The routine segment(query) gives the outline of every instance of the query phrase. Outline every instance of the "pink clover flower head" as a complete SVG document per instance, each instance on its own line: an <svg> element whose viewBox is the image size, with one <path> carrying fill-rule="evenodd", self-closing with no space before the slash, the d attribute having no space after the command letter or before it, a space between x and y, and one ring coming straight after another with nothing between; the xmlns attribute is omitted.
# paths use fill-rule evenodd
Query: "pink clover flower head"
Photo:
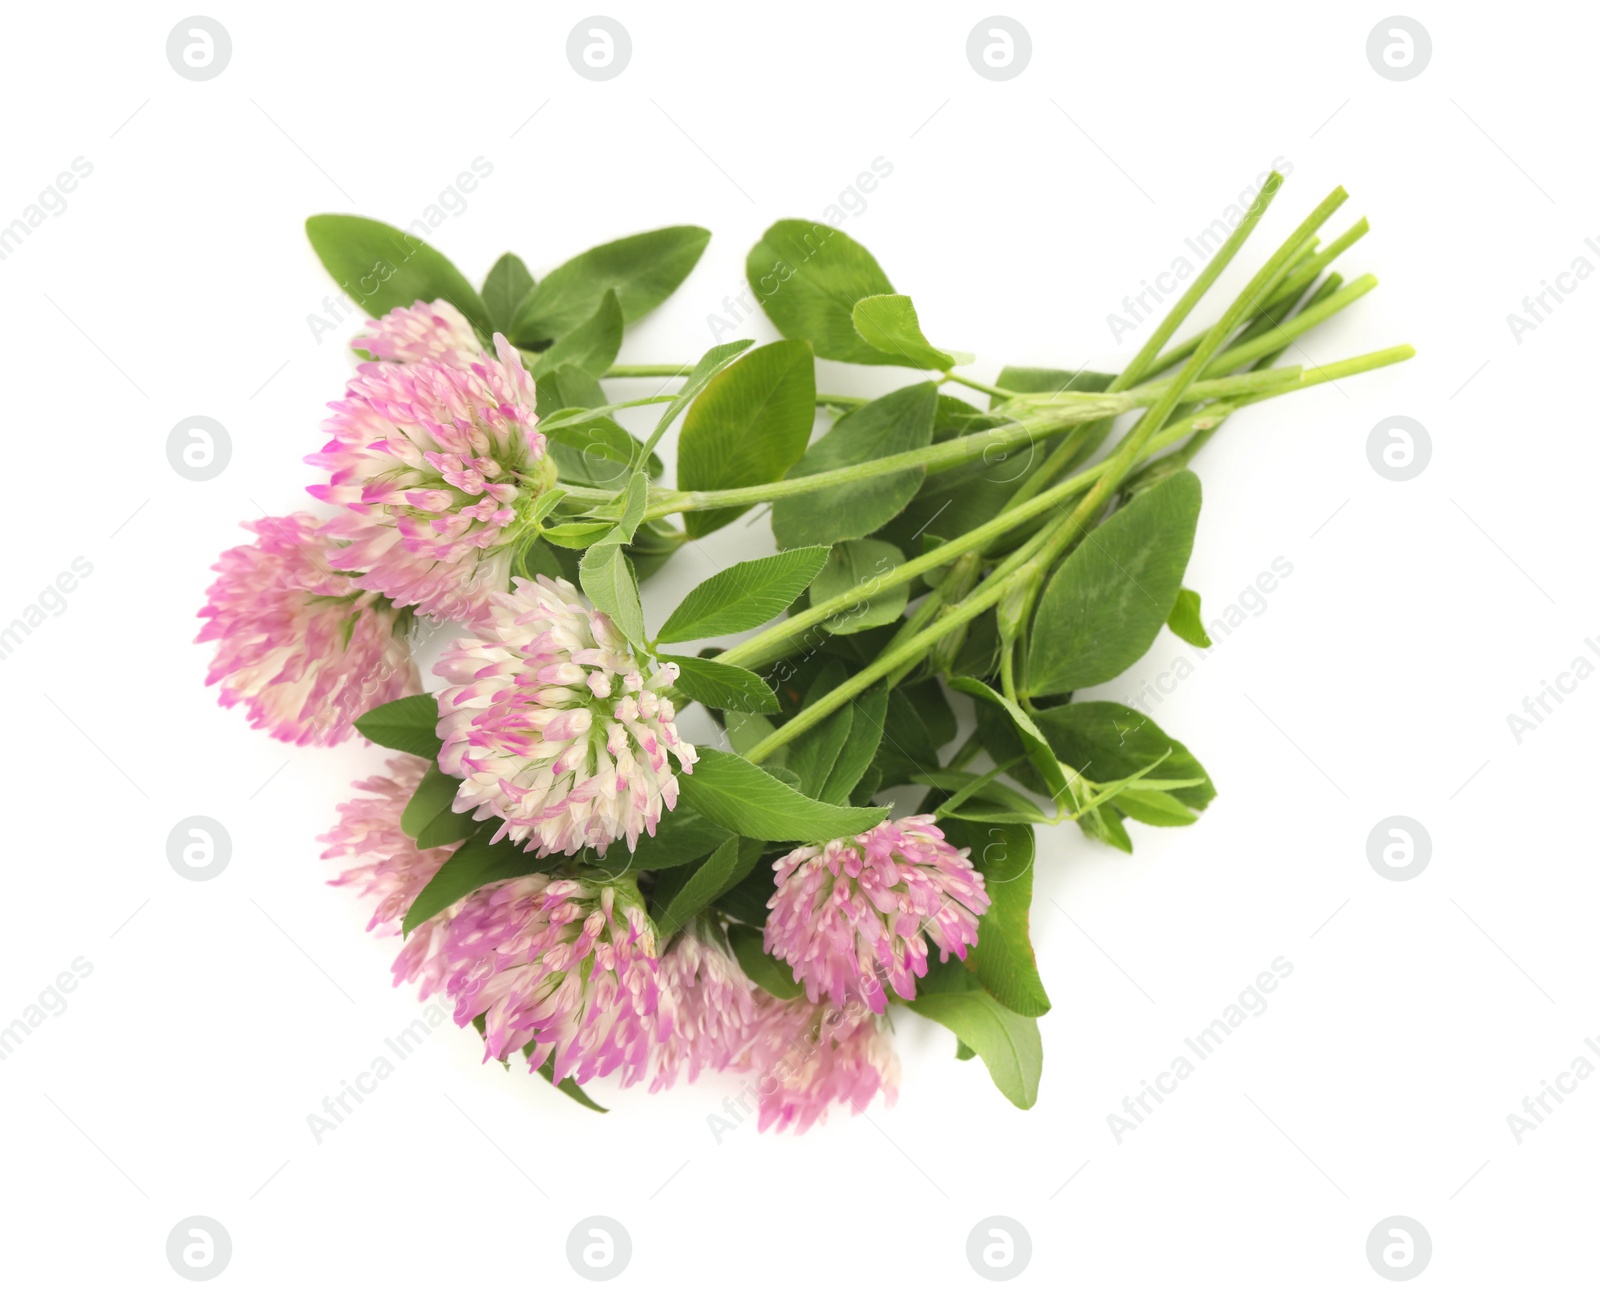
<svg viewBox="0 0 1600 1299"><path fill-rule="evenodd" d="M842 1005L850 995L861 995L873 1012L882 1013L888 1005L884 982L904 999L915 997L915 979L928 973L928 938L938 947L941 960L964 959L978 939L978 919L990 906L981 874L970 865L967 848L958 850L948 843L930 815L919 815L885 822L853 838L797 848L774 864L776 888L765 930L765 949L789 963L813 1003L825 996Z"/></svg>
<svg viewBox="0 0 1600 1299"><path fill-rule="evenodd" d="M404 365L376 362L362 364L324 426L331 440L307 461L328 471L328 482L308 488L314 497L345 508L327 527L330 534L351 543L344 559L348 567L363 574L364 585L436 619L470 622L485 613L489 593L508 589L513 546L519 535L518 510L552 481L554 464L545 458L546 438L536 430L534 383L515 348L496 334L496 356L482 355L466 369L427 359Z"/></svg>
<svg viewBox="0 0 1600 1299"><path fill-rule="evenodd" d="M624 1085L645 1078L653 1045L672 1028L671 1016L660 1013L654 932L636 890L597 880L535 874L482 888L467 898L449 924L442 949L450 971L446 991L455 1001L455 1021L464 1026L482 1017L487 1059L503 1060L525 1048L531 1071L552 1062L554 1082L572 1075L579 1083L620 1070Z"/></svg>
<svg viewBox="0 0 1600 1299"><path fill-rule="evenodd" d="M782 1001L761 990L755 991L756 1015L752 1034L735 1064L758 1073L759 1130L793 1128L797 1135L825 1118L833 1104L847 1104L854 1113L864 1109L881 1092L889 1105L897 1098L900 1064L886 1034L884 1017L870 1013L858 998L843 1006L830 1003L816 1005L801 997Z"/></svg>
<svg viewBox="0 0 1600 1299"><path fill-rule="evenodd" d="M367 928L383 937L400 935L404 915L459 844L421 850L400 825L402 813L431 765L421 757L403 754L388 759L388 773L355 781L354 788L368 797L354 798L338 807L339 822L319 840L328 845L322 858L355 858L355 862L329 884L358 889L361 896L376 896L377 904ZM459 902L413 929L392 967L396 986L403 982L416 983L424 1000L443 988L447 973L442 954L445 926L461 906Z"/></svg>
<svg viewBox="0 0 1600 1299"><path fill-rule="evenodd" d="M592 849L602 855L613 841L624 838L631 852L642 834L653 834L662 812L675 807L679 784L669 758L691 772L697 753L676 731L674 705L660 694L676 681L677 665L643 666L609 618L588 605L569 582L544 576L517 582L515 592L494 595L478 637L455 640L435 668L449 684L439 695L440 768L462 782L454 810L505 820L496 833L544 856Z"/></svg>
<svg viewBox="0 0 1600 1299"><path fill-rule="evenodd" d="M470 323L454 305L442 298L429 303L419 300L409 306L396 307L381 317L366 321L367 333L352 340L351 347L363 350L379 361L408 364L424 361L436 361L455 368L468 369L482 358L484 350Z"/></svg>
<svg viewBox="0 0 1600 1299"><path fill-rule="evenodd" d="M402 634L411 619L381 595L362 589L348 571L347 551L322 533L319 520L306 512L267 518L245 525L257 534L254 542L225 551L213 568L218 575L198 616L206 620L196 643L217 642L206 685L219 685L222 707L245 703L252 727L269 729L274 738L299 745L334 745L353 734L355 718L379 705L418 691L421 686Z"/></svg>
<svg viewBox="0 0 1600 1299"><path fill-rule="evenodd" d="M748 1036L756 1011L752 984L729 949L719 924L696 918L674 939L660 960L659 979L662 1006L671 1014L672 1028L658 1042L650 1091L671 1087L684 1067L692 1084L702 1070L719 1071L729 1067Z"/></svg>

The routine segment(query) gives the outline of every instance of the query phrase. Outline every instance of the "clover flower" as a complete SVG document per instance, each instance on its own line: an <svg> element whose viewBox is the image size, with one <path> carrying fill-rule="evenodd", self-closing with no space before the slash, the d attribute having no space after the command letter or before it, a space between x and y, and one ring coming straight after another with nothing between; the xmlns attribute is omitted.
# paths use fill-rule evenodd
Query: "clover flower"
<svg viewBox="0 0 1600 1299"><path fill-rule="evenodd" d="M953 953L961 960L977 941L977 919L990 905L981 874L972 868L966 853L949 845L929 815L919 815L881 824L854 838L798 847L774 864L776 886L765 931L765 948L788 962L813 1003L825 994L838 1004L858 990L873 1011L881 1013L888 1003L881 979L903 998L915 997L915 978L927 973L928 935L938 947L942 961Z"/></svg>
<svg viewBox="0 0 1600 1299"><path fill-rule="evenodd" d="M297 744L333 745L351 736L355 719L372 708L421 688L402 635L409 618L382 596L362 589L349 575L346 551L320 532L320 521L306 512L268 518L244 525L257 534L255 542L225 551L213 567L218 574L198 615L206 620L196 643L218 642L206 685L221 685L220 702L225 708L245 703L252 727L268 729L276 739Z"/></svg>
<svg viewBox="0 0 1600 1299"><path fill-rule="evenodd" d="M485 612L489 593L508 589L519 502L528 502L553 480L554 463L545 459L545 437L536 430L534 383L515 348L496 334L494 358L483 354L465 368L425 359L406 364L363 363L323 427L332 439L307 461L328 471L329 481L307 489L317 498L346 508L327 528L330 535L351 542L344 561L370 588L436 619L471 622Z"/></svg>
<svg viewBox="0 0 1600 1299"><path fill-rule="evenodd" d="M396 307L380 318L366 321L368 333L352 340L351 346L365 351L379 361L409 364L421 361L434 361L466 370L482 358L484 350L471 325L456 307L446 300L440 299L430 303L419 300L410 306Z"/></svg>
<svg viewBox="0 0 1600 1299"><path fill-rule="evenodd" d="M440 768L463 782L454 802L456 812L472 810L476 819L504 818L494 838L507 837L541 856L592 849L603 855L611 842L624 838L632 851L642 833L653 834L663 810L675 807L678 784L669 756L690 772L696 757L694 747L678 737L672 702L660 696L677 678L675 664L645 670L609 618L586 604L569 582L543 577L518 581L514 593L493 595L480 637L455 640L435 668L451 686L439 692Z"/></svg>
<svg viewBox="0 0 1600 1299"><path fill-rule="evenodd" d="M848 1104L854 1113L862 1110L881 1092L891 1105L897 1097L899 1062L884 1033L884 1017L869 1013L861 1001L815 1005L803 998L782 1001L759 989L755 993L756 1017L750 1038L735 1061L735 1067L756 1071L759 1102L758 1130L793 1128L798 1136L823 1119L834 1103Z"/></svg>
<svg viewBox="0 0 1600 1299"><path fill-rule="evenodd" d="M410 754L388 759L389 773L354 781L354 788L373 797L353 799L338 806L339 823L318 840L329 845L322 858L355 857L358 862L328 883L337 886L358 888L361 896L377 896L377 905L367 929L383 936L400 935L405 913L459 844L421 850L400 825L402 813L430 766L426 760ZM443 988L447 972L442 956L444 929L463 904L457 903L413 929L393 965L394 983L416 982L422 1000Z"/></svg>
<svg viewBox="0 0 1600 1299"><path fill-rule="evenodd" d="M624 1084L644 1078L654 1043L672 1030L671 1016L659 1013L655 935L636 890L591 879L555 879L538 873L481 889L467 898L449 924L443 940L443 959L450 970L445 990L455 1001L455 1021L462 1026L482 1017L487 1059L503 1060L525 1048L531 1071L552 1062L554 1082L573 1075L579 1083L620 1070Z"/></svg>
<svg viewBox="0 0 1600 1299"><path fill-rule="evenodd" d="M719 924L699 918L690 921L659 961L660 1002L671 1015L672 1028L657 1045L650 1088L653 1092L673 1085L684 1066L691 1084L703 1069L717 1071L728 1067L743 1044L756 1012L751 983L727 947Z"/></svg>

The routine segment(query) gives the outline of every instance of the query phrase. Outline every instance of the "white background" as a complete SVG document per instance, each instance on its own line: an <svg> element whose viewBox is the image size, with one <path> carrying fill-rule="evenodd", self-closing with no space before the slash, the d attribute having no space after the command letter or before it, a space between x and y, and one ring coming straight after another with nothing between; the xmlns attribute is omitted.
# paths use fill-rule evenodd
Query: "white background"
<svg viewBox="0 0 1600 1299"><path fill-rule="evenodd" d="M183 81L164 57L180 9L139 4L11 10L0 60L6 142L0 225L82 156L93 173L0 267L8 399L3 623L81 555L94 571L0 668L10 747L0 1023L83 956L94 971L0 1068L6 1122L2 1274L12 1294L191 1294L164 1257L171 1226L196 1213L225 1224L234 1258L207 1294L589 1293L565 1259L568 1230L593 1213L625 1224L634 1258L610 1293L980 1292L964 1243L980 1218L1011 1216L1033 1239L1016 1294L1387 1294L1364 1252L1371 1227L1395 1213L1421 1221L1434 1245L1416 1295L1520 1295L1589 1288L1600 1080L1588 1080L1519 1145L1506 1121L1598 1033L1591 818L1595 679L1517 744L1505 719L1600 636L1592 590L1593 352L1600 286L1590 279L1518 344L1505 318L1600 235L1591 132L1596 21L1572 5L1414 9L1433 37L1432 65L1408 83L1380 79L1364 54L1378 7L1012 5L1033 39L1032 65L1009 83L981 80L964 54L981 6L616 4L634 53L618 80L586 82L565 61L566 34L589 10L566 5L217 5L233 60L215 81ZM901 1102L796 1137L709 1132L727 1078L653 1097L596 1086L611 1115L583 1113L535 1079L479 1065L473 1034L440 1030L320 1145L306 1120L414 1017L357 900L328 889L314 838L377 750L282 748L201 688L209 650L192 644L209 565L246 519L303 507L323 404L341 391L354 318L316 342L307 321L332 288L302 236L308 213L350 210L406 225L481 156L494 170L432 239L475 280L509 247L542 272L605 238L684 221L716 232L699 269L626 343L622 361L687 361L713 342L707 316L742 285L744 252L772 219L820 215L879 156L894 170L844 228L872 249L940 345L977 352L981 376L1008 362L1117 368L1139 339L1114 344L1105 318L1280 156L1293 173L1231 287L1336 183L1353 195L1327 234L1365 212L1375 229L1341 264L1384 285L1285 359L1308 364L1412 341L1416 361L1259 407L1233 420L1197 461L1207 497L1188 582L1217 614L1279 556L1294 572L1154 713L1210 767L1221 797L1193 829L1136 828L1131 860L1062 829L1042 835L1033 925L1051 1011L1038 1105L1016 1112L931 1023L900 1020ZM1106 1119L1277 956L1294 973L1199 1072L1119 1145ZM737 525L681 555L645 589L652 622L713 567L771 546L766 524ZM167 865L167 831L193 813L227 825L235 852L219 879L192 884ZM193 413L221 420L235 447L225 474L193 484L167 466L167 432ZM1397 884L1368 865L1366 835L1392 813L1422 821L1434 850L1422 876ZM1380 478L1364 449L1375 423L1402 413L1430 430L1433 460L1409 483ZM1096 694L1122 698L1188 650L1165 632L1142 665ZM819 387L879 393L911 376L824 364Z"/></svg>

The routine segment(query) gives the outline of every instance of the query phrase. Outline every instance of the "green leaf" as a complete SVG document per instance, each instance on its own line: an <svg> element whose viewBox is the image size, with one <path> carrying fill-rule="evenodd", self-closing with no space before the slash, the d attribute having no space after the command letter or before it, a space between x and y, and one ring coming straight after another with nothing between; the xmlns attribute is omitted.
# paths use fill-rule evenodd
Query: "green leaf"
<svg viewBox="0 0 1600 1299"><path fill-rule="evenodd" d="M495 331L507 333L519 305L534 286L534 279L521 259L508 251L492 267L484 282L482 293L490 324Z"/></svg>
<svg viewBox="0 0 1600 1299"><path fill-rule="evenodd" d="M307 218L306 231L315 253L344 292L371 316L378 317L397 307L443 299L457 307L474 325L487 332L492 328L486 306L472 286L447 258L413 235L382 222L352 215L324 214Z"/></svg>
<svg viewBox="0 0 1600 1299"><path fill-rule="evenodd" d="M882 742L888 694L886 683L881 682L857 697L852 706L840 711L847 713L851 720L850 732L817 796L825 803L842 803L851 800L854 792L871 765Z"/></svg>
<svg viewBox="0 0 1600 1299"><path fill-rule="evenodd" d="M779 480L804 452L815 420L814 358L804 343L780 341L749 351L712 378L691 405L679 435L677 487L681 490L713 490L755 485ZM692 512L685 515L685 528L691 538L705 536L740 516L744 508Z"/></svg>
<svg viewBox="0 0 1600 1299"><path fill-rule="evenodd" d="M734 564L694 587L667 619L657 639L661 642L674 643L734 633L752 628L782 613L808 587L830 556L821 546L781 551L775 555Z"/></svg>
<svg viewBox="0 0 1600 1299"><path fill-rule="evenodd" d="M899 389L849 412L810 447L786 477L800 478L926 447L932 442L938 390L930 382ZM773 502L772 530L780 546L823 544L867 536L888 523L916 496L926 472L918 467Z"/></svg>
<svg viewBox="0 0 1600 1299"><path fill-rule="evenodd" d="M724 715L724 725L729 743L735 753L742 754L776 730L775 724L762 715L729 710ZM778 762L787 756L787 745L774 753L768 763Z"/></svg>
<svg viewBox="0 0 1600 1299"><path fill-rule="evenodd" d="M804 796L769 773L734 754L712 749L701 750L692 773L680 776L680 792L683 802L704 816L744 836L771 841L819 842L861 833L882 821L888 810L880 807L854 808L822 803Z"/></svg>
<svg viewBox="0 0 1600 1299"><path fill-rule="evenodd" d="M790 965L764 951L764 936L761 930L742 925L731 925L728 931L730 946L743 971L757 986L780 1000L790 1000L800 995L803 989Z"/></svg>
<svg viewBox="0 0 1600 1299"><path fill-rule="evenodd" d="M425 774L401 814L400 829L413 839L441 812L449 809L459 786L460 781L444 774L435 761Z"/></svg>
<svg viewBox="0 0 1600 1299"><path fill-rule="evenodd" d="M402 831L414 839L419 849L447 846L464 840L473 834L476 825L470 813L452 811L453 800L460 786L460 780L442 773L436 761L424 776L402 813L400 824Z"/></svg>
<svg viewBox="0 0 1600 1299"><path fill-rule="evenodd" d="M770 319L786 338L808 342L819 357L863 364L904 365L904 358L880 351L865 341L856 330L851 311L861 298L894 293L894 287L868 251L843 232L810 220L788 219L773 223L747 256L747 279Z"/></svg>
<svg viewBox="0 0 1600 1299"><path fill-rule="evenodd" d="M847 706L838 709L815 725L789 747L786 763L799 778L799 789L805 796L818 798L848 740L852 728L851 709ZM813 690L808 697L808 703L819 697L821 692Z"/></svg>
<svg viewBox="0 0 1600 1299"><path fill-rule="evenodd" d="M978 941L965 963L994 998L1004 1007L1029 1018L1046 1014L1052 1006L1041 982L1029 930L1035 855L1035 836L1031 827L958 821L941 825L947 839L956 846L970 848L972 865L982 872L991 907L980 917Z"/></svg>
<svg viewBox="0 0 1600 1299"><path fill-rule="evenodd" d="M970 678L953 677L947 683L950 688L992 705L1003 712L1011 724L1030 762L1044 782L1046 792L1059 806L1068 789L1068 778L1048 740L1031 718L1014 703L983 682Z"/></svg>
<svg viewBox="0 0 1600 1299"><path fill-rule="evenodd" d="M1074 371L1022 366L1005 366L994 381L996 387L1019 393L1105 392L1116 376L1112 374L1081 369ZM991 398L991 406L999 403L1002 398Z"/></svg>
<svg viewBox="0 0 1600 1299"><path fill-rule="evenodd" d="M494 844L491 839L502 822L497 819L480 824L478 830L445 861L438 872L420 892L404 916L403 931L408 935L419 925L486 884L535 873L540 864L519 845L505 838Z"/></svg>
<svg viewBox="0 0 1600 1299"><path fill-rule="evenodd" d="M878 351L896 356L902 364L921 369L949 370L957 362L953 356L932 346L923 334L915 307L908 296L896 294L881 294L857 300L851 312L854 329L868 345Z"/></svg>
<svg viewBox="0 0 1600 1299"><path fill-rule="evenodd" d="M618 528L618 539L625 544L631 543L644 517L648 502L648 480L644 471L635 471L629 480L622 499L622 513Z"/></svg>
<svg viewBox="0 0 1600 1299"><path fill-rule="evenodd" d="M714 376L735 358L751 346L753 340L745 339L717 345L705 352L687 375L683 385L667 405L651 437L652 444L663 435L677 417Z"/></svg>
<svg viewBox="0 0 1600 1299"><path fill-rule="evenodd" d="M596 379L602 376L615 360L623 338L623 318L616 294L608 288L593 316L564 335L543 353L539 353L529 370L536 380L560 366L569 364Z"/></svg>
<svg viewBox="0 0 1600 1299"><path fill-rule="evenodd" d="M1149 648L1173 607L1192 547L1201 500L1199 478L1183 470L1139 495L1083 539L1052 576L1041 597L1030 636L1025 675L1027 692L1034 696L1064 693L1112 679L1137 661Z"/></svg>
<svg viewBox="0 0 1600 1299"><path fill-rule="evenodd" d="M585 550L611 535L615 525L608 521L575 520L569 523L555 524L543 529L541 535L552 544L570 549Z"/></svg>
<svg viewBox="0 0 1600 1299"><path fill-rule="evenodd" d="M565 424L547 433L549 449L557 464L561 481L572 484L617 488L632 468L644 468L651 478L659 475L662 469L661 461L652 454L646 460L642 445L616 421L604 415L595 415L588 420L575 424Z"/></svg>
<svg viewBox="0 0 1600 1299"><path fill-rule="evenodd" d="M620 540L606 539L590 545L579 565L581 588L598 610L606 614L629 641L636 645L643 645L646 639L638 589ZM547 530L546 535L554 539L553 530ZM614 528L608 538L617 537Z"/></svg>
<svg viewBox="0 0 1600 1299"><path fill-rule="evenodd" d="M664 301L692 271L710 238L710 231L694 226L676 226L631 236L593 248L551 271L520 306L513 324L511 340L520 346L532 346L547 339L559 338L594 314L607 290L615 292L624 321L633 322Z"/></svg>
<svg viewBox="0 0 1600 1299"><path fill-rule="evenodd" d="M1198 782L1172 791L1176 799L1188 807L1202 811L1217 794L1202 765L1183 744L1167 735L1153 720L1134 709L1113 701L1076 702L1041 711L1035 715L1038 727L1060 759L1090 779L1102 783L1125 778L1162 758L1151 774L1152 779Z"/></svg>
<svg viewBox="0 0 1600 1299"><path fill-rule="evenodd" d="M1199 815L1168 792L1140 788L1135 785L1122 790L1112 800L1115 807L1124 814L1143 823L1156 826L1175 827L1193 824Z"/></svg>
<svg viewBox="0 0 1600 1299"><path fill-rule="evenodd" d="M679 929L687 919L715 900L732 881L739 857L739 840L729 839L717 848L698 869L691 874L656 921L659 938L664 941Z"/></svg>
<svg viewBox="0 0 1600 1299"><path fill-rule="evenodd" d="M586 412L605 405L605 395L595 378L575 365L562 365L541 377L536 386L536 412L540 421L540 429L549 437L553 431L544 424L556 413L566 411Z"/></svg>
<svg viewBox="0 0 1600 1299"><path fill-rule="evenodd" d="M819 604L842 595L875 578L888 573L904 562L904 556L898 548L887 542L869 539L842 542L832 548L823 567L811 584L810 597L813 604ZM824 626L830 634L841 636L894 622L904 612L909 594L909 584L900 583L892 586L877 585L860 600L825 621Z"/></svg>
<svg viewBox="0 0 1600 1299"><path fill-rule="evenodd" d="M659 821L654 836L642 836L629 859L629 868L636 871L660 871L678 868L705 856L730 839L730 832L687 807L680 807Z"/></svg>
<svg viewBox="0 0 1600 1299"><path fill-rule="evenodd" d="M1199 648L1211 648L1212 642L1204 627L1201 616L1201 600L1198 593L1188 588L1184 588L1179 591L1167 620L1167 626L1184 641Z"/></svg>
<svg viewBox="0 0 1600 1299"><path fill-rule="evenodd" d="M777 713L780 707L777 698L768 684L758 675L742 668L693 656L667 657L661 661L675 663L679 669L677 688L690 698L719 711L733 710L744 713Z"/></svg>
<svg viewBox="0 0 1600 1299"><path fill-rule="evenodd" d="M380 746L418 755L433 760L442 745L436 733L438 722L437 702L432 694L419 694L392 701L368 711L355 721L356 729L367 739Z"/></svg>
<svg viewBox="0 0 1600 1299"><path fill-rule="evenodd" d="M945 1026L981 1058L1000 1092L1018 1108L1029 1109L1036 1102L1042 1066L1042 1045L1036 1020L1006 1009L968 975L973 985L959 990L920 993L906 1005L914 1011ZM958 965L951 970L966 973Z"/></svg>
<svg viewBox="0 0 1600 1299"><path fill-rule="evenodd" d="M564 1094L586 1108L601 1114L608 1113L608 1109L598 1104L587 1095L571 1076L566 1077L559 1083L554 1083L554 1061L552 1057L539 1067L537 1072ZM525 1055L530 1053L536 1047L536 1043L530 1043L524 1050Z"/></svg>

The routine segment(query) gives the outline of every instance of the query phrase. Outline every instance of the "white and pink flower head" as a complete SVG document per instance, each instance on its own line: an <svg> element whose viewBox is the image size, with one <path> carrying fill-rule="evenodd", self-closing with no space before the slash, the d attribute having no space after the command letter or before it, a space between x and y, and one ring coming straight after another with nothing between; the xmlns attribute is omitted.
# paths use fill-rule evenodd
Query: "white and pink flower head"
<svg viewBox="0 0 1600 1299"><path fill-rule="evenodd" d="M351 736L355 719L370 709L421 689L402 634L410 618L381 595L364 590L350 575L349 551L322 533L319 520L306 512L269 518L245 525L257 535L255 542L225 551L213 568L218 574L198 615L206 621L196 643L218 642L206 685L221 685L220 701L225 708L244 703L253 727L269 729L275 738L297 744L333 745Z"/></svg>
<svg viewBox="0 0 1600 1299"><path fill-rule="evenodd" d="M454 806L481 819L504 818L495 838L507 837L542 856L592 849L603 855L610 843L622 838L632 850L642 834L653 834L662 812L675 806L679 782L668 758L675 758L685 772L692 770L696 749L677 734L673 702L661 695L677 678L676 665L641 666L627 641L607 616L588 605L569 582L543 577L518 581L514 592L494 594L477 638L455 640L435 668L451 686L439 691L440 767L462 781Z"/></svg>
<svg viewBox="0 0 1600 1299"><path fill-rule="evenodd" d="M656 1047L651 1092L671 1086L677 1081L680 1070L686 1068L688 1082L694 1082L702 1070L719 1071L729 1067L749 1035L756 1013L754 988L729 949L720 924L704 917L696 917L674 938L658 964L662 1009L671 1016L672 1030L664 1034Z"/></svg>
<svg viewBox="0 0 1600 1299"><path fill-rule="evenodd" d="M582 878L555 879L536 874L481 889L466 899L446 930L442 953L449 970L446 991L455 1001L455 1021L465 1026L482 1016L487 1059L505 1060L524 1047L532 1071L550 1061L555 1082L572 1075L579 1083L620 1070L624 1085L645 1078L654 1045L673 1030L671 1016L660 1014L655 936L636 889L629 884Z"/></svg>
<svg viewBox="0 0 1600 1299"><path fill-rule="evenodd" d="M409 364L421 361L435 361L466 370L483 357L483 348L470 323L454 305L442 299L430 303L419 300L410 306L394 308L379 319L370 319L365 323L369 332L352 340L351 346L366 352L378 361Z"/></svg>
<svg viewBox="0 0 1600 1299"><path fill-rule="evenodd" d="M353 788L370 797L355 798L338 806L339 822L319 840L329 845L322 858L355 858L355 863L329 883L337 886L356 887L362 896L375 896L378 902L367 929L386 937L401 934L404 915L459 844L421 850L401 827L401 815L430 766L425 759L411 755L399 755L388 759L389 773L356 781ZM394 983L414 982L424 1000L443 988L447 972L442 953L445 928L463 904L459 902L413 929L393 965Z"/></svg>
<svg viewBox="0 0 1600 1299"><path fill-rule="evenodd" d="M888 1004L883 982L904 999L915 997L915 979L927 973L928 937L938 946L941 960L964 959L978 937L977 920L990 906L981 874L972 867L966 850L951 846L928 814L883 823L855 837L797 848L774 864L776 888L765 930L765 948L790 964L812 1003L825 996L842 1005L852 994L864 997L870 1009L881 1014Z"/></svg>
<svg viewBox="0 0 1600 1299"><path fill-rule="evenodd" d="M757 989L754 1029L735 1066L755 1071L759 1106L758 1130L794 1128L797 1135L823 1119L836 1102L860 1113L881 1092L889 1105L897 1098L900 1063L886 1036L884 1017L870 1013L858 998L842 1006L831 1002L815 1005L803 997L782 1001Z"/></svg>
<svg viewBox="0 0 1600 1299"><path fill-rule="evenodd" d="M328 483L309 487L311 495L345 509L327 528L330 534L350 542L346 565L364 574L363 582L400 604L442 620L473 622L485 612L489 593L508 589L519 502L530 501L553 480L553 463L545 460L546 439L536 430L535 387L516 349L497 333L494 355L480 354L465 367L434 359L363 363L323 427L331 440L307 461L328 471Z"/></svg>

